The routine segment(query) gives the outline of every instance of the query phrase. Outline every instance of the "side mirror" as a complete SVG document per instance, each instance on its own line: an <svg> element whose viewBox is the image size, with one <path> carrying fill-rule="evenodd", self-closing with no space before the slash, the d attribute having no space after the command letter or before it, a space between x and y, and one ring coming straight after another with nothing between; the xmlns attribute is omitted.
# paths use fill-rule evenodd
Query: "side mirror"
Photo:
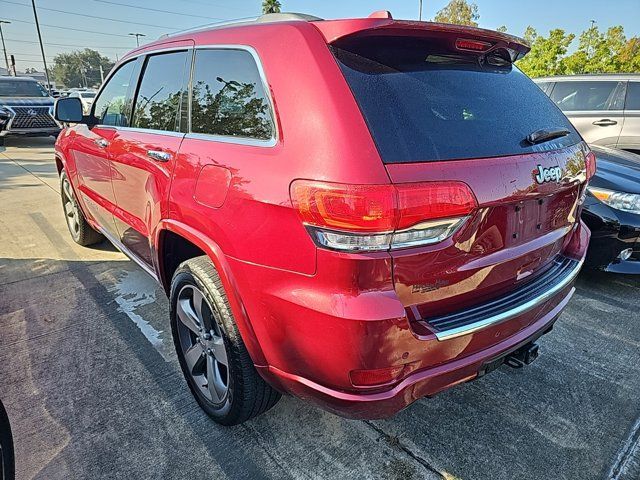
<svg viewBox="0 0 640 480"><path fill-rule="evenodd" d="M54 114L55 119L61 122L70 123L82 123L83 119L83 110L80 98L76 97L69 97L65 98L58 98L55 103Z"/></svg>

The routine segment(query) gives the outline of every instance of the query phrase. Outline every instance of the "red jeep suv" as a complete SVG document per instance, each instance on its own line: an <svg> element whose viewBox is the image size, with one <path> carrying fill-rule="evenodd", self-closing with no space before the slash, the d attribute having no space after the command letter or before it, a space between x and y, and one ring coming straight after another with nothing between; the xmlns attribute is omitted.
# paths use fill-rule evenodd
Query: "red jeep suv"
<svg viewBox="0 0 640 480"><path fill-rule="evenodd" d="M90 114L83 117L79 99L58 99L55 116L67 125L55 147L64 210L73 239L82 246L98 242L104 236L161 283L170 298L172 332L180 364L190 388L201 407L220 424L237 424L270 409L285 391L349 418L374 418L392 415L416 400L485 374L503 363L522 366L537 357L536 339L549 331L574 292L573 282L582 264L590 233L579 219L586 183L595 168L594 157L559 109L513 63L529 50L519 38L483 29L394 19L385 11L366 18L326 21L305 15L277 14L175 34L134 50L117 64L97 95Z"/></svg>

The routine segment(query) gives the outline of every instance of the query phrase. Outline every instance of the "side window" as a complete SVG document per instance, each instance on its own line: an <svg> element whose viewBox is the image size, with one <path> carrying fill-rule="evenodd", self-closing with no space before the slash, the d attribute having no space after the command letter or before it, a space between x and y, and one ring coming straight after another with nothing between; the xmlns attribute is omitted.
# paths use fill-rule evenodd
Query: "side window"
<svg viewBox="0 0 640 480"><path fill-rule="evenodd" d="M636 82L630 81L627 87L627 91L625 109L628 110L640 110L640 82Z"/></svg>
<svg viewBox="0 0 640 480"><path fill-rule="evenodd" d="M94 105L94 115L100 124L114 126L129 126L129 116L130 106L126 98L130 83L132 74L134 70L135 61L130 61L120 67L110 78L95 101ZM74 92L70 96L80 97L78 93Z"/></svg>
<svg viewBox="0 0 640 480"><path fill-rule="evenodd" d="M624 86L623 82L607 81L570 81L566 82L557 82L550 98L564 111L588 111L617 110L622 109L622 103L621 99Z"/></svg>
<svg viewBox="0 0 640 480"><path fill-rule="evenodd" d="M183 79L188 55L186 51L168 53L152 55L147 58L142 73L142 77L135 100L132 127L169 131L178 131L179 113L183 88Z"/></svg>
<svg viewBox="0 0 640 480"><path fill-rule="evenodd" d="M550 95L553 85L553 82L539 82L541 83L536 83L545 94Z"/></svg>
<svg viewBox="0 0 640 480"><path fill-rule="evenodd" d="M268 140L275 136L275 130L269 102L264 90L262 80L253 56L248 51L229 49L197 50L192 82L191 132L197 133Z"/></svg>

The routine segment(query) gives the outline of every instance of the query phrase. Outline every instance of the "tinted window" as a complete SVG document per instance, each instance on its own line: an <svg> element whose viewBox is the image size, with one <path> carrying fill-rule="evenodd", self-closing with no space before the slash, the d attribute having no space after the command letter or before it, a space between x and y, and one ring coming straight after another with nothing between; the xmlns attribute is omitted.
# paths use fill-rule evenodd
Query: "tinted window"
<svg viewBox="0 0 640 480"><path fill-rule="evenodd" d="M98 123L105 125L120 126L128 126L129 122L130 102L127 101L127 93L129 89L132 74L134 69L135 61L131 61L121 66L110 78L94 103L94 116L98 119ZM80 95L76 92L70 92L69 97L77 97Z"/></svg>
<svg viewBox="0 0 640 480"><path fill-rule="evenodd" d="M170 131L177 131L178 116L184 80L184 72L187 59L187 51L149 56L146 61L134 106L134 117L132 126L140 128Z"/></svg>
<svg viewBox="0 0 640 480"><path fill-rule="evenodd" d="M622 109L621 98L623 83L612 81L570 81L568 82L557 82L555 87L551 95L552 100L564 111L588 111L611 110Z"/></svg>
<svg viewBox="0 0 640 480"><path fill-rule="evenodd" d="M191 131L197 133L251 138L267 140L273 138L274 131L269 102L265 94L261 78L253 56L246 50L198 50L196 54L193 81Z"/></svg>
<svg viewBox="0 0 640 480"><path fill-rule="evenodd" d="M478 55L465 55L447 50L447 45L435 39L425 40L407 37L365 37L343 41L333 51L361 109L384 162L388 163L430 161L520 154L566 146L580 142L579 137L564 115L529 78L503 59L492 57L490 62L480 62ZM560 127L570 130L571 134L555 141L533 146L525 142L526 136L538 129Z"/></svg>
<svg viewBox="0 0 640 480"><path fill-rule="evenodd" d="M627 91L625 109L630 110L640 110L640 82L629 82L627 87Z"/></svg>
<svg viewBox="0 0 640 480"><path fill-rule="evenodd" d="M536 82L536 83L541 89L544 92L548 95L549 95L552 88L553 84L552 82Z"/></svg>
<svg viewBox="0 0 640 480"><path fill-rule="evenodd" d="M0 97L47 97L48 94L44 87L35 81L14 80L8 79L0 79Z"/></svg>

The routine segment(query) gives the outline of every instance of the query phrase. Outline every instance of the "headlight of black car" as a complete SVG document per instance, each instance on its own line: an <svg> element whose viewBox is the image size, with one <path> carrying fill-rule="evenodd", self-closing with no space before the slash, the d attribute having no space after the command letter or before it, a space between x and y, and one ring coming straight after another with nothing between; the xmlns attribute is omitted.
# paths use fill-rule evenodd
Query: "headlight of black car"
<svg viewBox="0 0 640 480"><path fill-rule="evenodd" d="M633 213L640 214L640 195L614 191L595 187L588 187L589 192L602 202L607 205L615 209Z"/></svg>

